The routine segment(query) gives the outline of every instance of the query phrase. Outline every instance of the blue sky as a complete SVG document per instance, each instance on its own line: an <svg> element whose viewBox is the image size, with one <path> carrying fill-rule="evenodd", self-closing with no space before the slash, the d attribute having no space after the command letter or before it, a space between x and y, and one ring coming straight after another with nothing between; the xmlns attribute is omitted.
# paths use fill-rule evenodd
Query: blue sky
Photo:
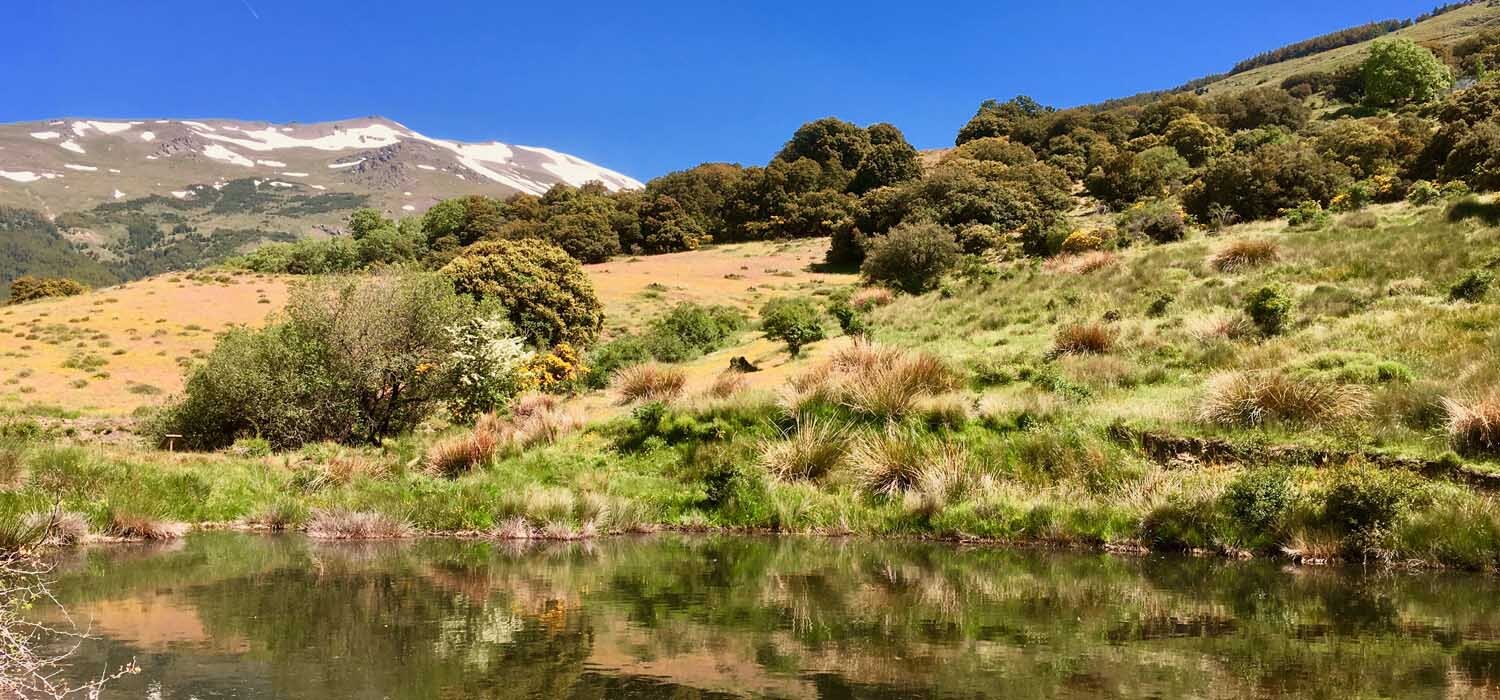
<svg viewBox="0 0 1500 700"><path fill-rule="evenodd" d="M360 0L18 0L6 13L11 24L0 65L0 122L66 117L219 117L303 122L379 114L433 136L555 147L643 179L706 161L765 162L802 122L831 114L861 124L887 120L901 128L918 148L945 147L983 98L1029 94L1044 103L1065 106L1174 86L1269 48L1368 20L1414 16L1438 0L1257 0L1245 2L1079 0L1075 2L674 2L646 3Z"/></svg>

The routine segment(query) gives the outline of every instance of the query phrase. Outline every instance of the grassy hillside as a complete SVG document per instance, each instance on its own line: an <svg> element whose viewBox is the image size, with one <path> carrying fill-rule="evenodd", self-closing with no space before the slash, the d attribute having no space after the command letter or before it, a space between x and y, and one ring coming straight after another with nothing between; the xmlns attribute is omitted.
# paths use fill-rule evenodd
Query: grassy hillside
<svg viewBox="0 0 1500 700"><path fill-rule="evenodd" d="M1500 27L1500 6L1489 2L1478 2L1395 31L1374 40L1367 41L1244 71L1210 83L1203 88L1208 94L1233 93L1260 86L1279 86L1287 77L1310 72L1333 72L1340 68L1356 64L1367 54L1371 43L1375 41L1406 38L1433 49L1446 49L1482 30Z"/></svg>
<svg viewBox="0 0 1500 700"><path fill-rule="evenodd" d="M0 406L65 406L71 411L104 416L122 416L160 403L166 396L181 390L184 367L213 347L215 335L234 325L258 325L284 305L294 277L216 270L159 276L93 291L88 294L0 308L0 336L7 339L0 357ZM822 257L826 241L805 240L783 243L746 243L666 255L623 259L586 267L604 304L612 333L634 331L679 301L731 304L750 312L767 298L852 282L852 276L811 272L811 265ZM770 342L751 342L697 361L706 382L736 354L747 354L757 361L777 361L778 347Z"/></svg>

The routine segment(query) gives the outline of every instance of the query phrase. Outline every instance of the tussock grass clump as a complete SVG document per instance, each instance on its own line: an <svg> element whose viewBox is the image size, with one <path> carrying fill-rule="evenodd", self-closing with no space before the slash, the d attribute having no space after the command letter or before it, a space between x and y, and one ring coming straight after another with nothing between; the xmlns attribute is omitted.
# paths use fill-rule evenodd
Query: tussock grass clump
<svg viewBox="0 0 1500 700"><path fill-rule="evenodd" d="M489 429L477 428L470 433L438 441L428 448L425 457L425 471L430 475L448 478L455 478L469 471L485 464L495 455L499 440L497 433Z"/></svg>
<svg viewBox="0 0 1500 700"><path fill-rule="evenodd" d="M670 401L678 397L682 392L686 383L685 373L679 368L653 363L647 363L621 369L615 375L613 384L621 405L645 401Z"/></svg>
<svg viewBox="0 0 1500 700"><path fill-rule="evenodd" d="M828 361L790 380L790 390L783 401L789 412L796 415L817 404L838 405L860 415L888 421L899 420L917 409L919 400L953 391L962 386L962 377L947 362L926 353L917 353L865 343L859 343L836 351Z"/></svg>
<svg viewBox="0 0 1500 700"><path fill-rule="evenodd" d="M735 395L746 388L748 384L748 378L741 372L730 369L719 374L705 392L707 396L717 399L725 399Z"/></svg>
<svg viewBox="0 0 1500 700"><path fill-rule="evenodd" d="M929 457L925 438L915 431L893 428L870 435L866 435L857 441L850 455L856 481L864 491L873 495L889 497L901 495L915 486Z"/></svg>
<svg viewBox="0 0 1500 700"><path fill-rule="evenodd" d="M345 540L395 539L407 537L412 534L412 527L403 520L383 513L337 509L314 510L307 531L308 536L316 539Z"/></svg>
<svg viewBox="0 0 1500 700"><path fill-rule="evenodd" d="M1455 449L1462 453L1500 455L1500 390L1489 394L1483 398L1468 400L1444 397L1441 403L1447 415L1447 428L1450 439Z"/></svg>
<svg viewBox="0 0 1500 700"><path fill-rule="evenodd" d="M1110 251L1096 251L1060 256L1050 259L1044 263L1044 268L1057 272L1071 274L1084 275L1111 268L1119 264L1120 258L1118 254Z"/></svg>
<svg viewBox="0 0 1500 700"><path fill-rule="evenodd" d="M1280 256L1279 245L1274 241L1267 239L1241 239L1230 242L1212 254L1209 259L1210 267L1221 272L1230 272L1257 267L1277 261Z"/></svg>
<svg viewBox="0 0 1500 700"><path fill-rule="evenodd" d="M1115 329L1106 324L1097 322L1067 324L1060 328L1056 335L1052 352L1058 356L1070 354L1104 354L1112 351L1118 335Z"/></svg>
<svg viewBox="0 0 1500 700"><path fill-rule="evenodd" d="M1365 387L1294 377L1274 372L1233 372L1219 375L1210 379L1207 392L1198 410L1198 419L1206 423L1227 426L1251 427L1273 422L1305 423L1333 423L1366 415L1371 405L1371 394Z"/></svg>
<svg viewBox="0 0 1500 700"><path fill-rule="evenodd" d="M260 527L270 530L277 531L293 529L305 523L309 518L309 512L300 502L290 499L278 499L259 510L246 520L249 525Z"/></svg>
<svg viewBox="0 0 1500 700"><path fill-rule="evenodd" d="M799 422L795 430L781 439L762 444L760 461L769 472L781 480L816 480L839 469L846 458L847 430L822 419L810 418Z"/></svg>
<svg viewBox="0 0 1500 700"><path fill-rule="evenodd" d="M330 456L320 464L322 478L328 483L336 485L346 485L361 477L380 478L389 474L389 465L379 460L353 452L339 451Z"/></svg>
<svg viewBox="0 0 1500 700"><path fill-rule="evenodd" d="M883 287L867 287L854 292L849 298L849 305L860 311L868 311L878 307L885 306L893 302L896 296L890 289Z"/></svg>
<svg viewBox="0 0 1500 700"><path fill-rule="evenodd" d="M1242 314L1229 314L1202 317L1196 318L1186 324L1188 335L1199 343L1219 340L1237 341L1250 337L1254 334L1254 327L1250 320Z"/></svg>
<svg viewBox="0 0 1500 700"><path fill-rule="evenodd" d="M78 512L56 510L52 511L30 513L22 519L22 528L35 534L43 545L68 546L82 542L89 535L89 524L86 516Z"/></svg>
<svg viewBox="0 0 1500 700"><path fill-rule="evenodd" d="M118 538L134 540L159 541L174 540L183 536L189 529L185 523L171 521L147 514L130 511L117 511L110 514L109 524L106 530L107 534Z"/></svg>

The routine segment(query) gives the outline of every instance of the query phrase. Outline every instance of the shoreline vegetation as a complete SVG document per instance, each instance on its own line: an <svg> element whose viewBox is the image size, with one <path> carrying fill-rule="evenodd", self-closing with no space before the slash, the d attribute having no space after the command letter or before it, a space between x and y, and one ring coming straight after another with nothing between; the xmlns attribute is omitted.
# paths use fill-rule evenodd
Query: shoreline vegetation
<svg viewBox="0 0 1500 700"><path fill-rule="evenodd" d="M345 540L472 532L495 538L576 539L656 529L798 533L1208 553L1500 572L1500 301L1492 288L1500 258L1500 150L1500 84L1483 67L1500 49L1500 33L1482 32L1441 55L1405 38L1373 42L1361 64L1234 93L1168 93L1142 102L1057 111L1024 97L983 104L946 152L922 158L894 126L821 119L800 127L765 167L711 164L657 178L637 193L561 186L540 197L458 197L401 222L369 209L350 216L349 236L258 248L213 273L296 279L285 305L261 326L229 328L210 350L183 358L184 389L135 416L136 444L92 445L67 434L77 413L20 399L0 419L0 549L97 539L173 539L192 526L233 523ZM57 309L0 330L24 344L66 347L80 389L131 352L83 329L94 300L65 284L31 279L23 290ZM672 271L719 254L719 243L774 248L790 238L827 246L823 261L798 270L762 269L743 250L719 280L672 288ZM600 295L613 272L583 266L630 256L629 263L658 276L627 300ZM26 388L32 369L2 380Z"/></svg>

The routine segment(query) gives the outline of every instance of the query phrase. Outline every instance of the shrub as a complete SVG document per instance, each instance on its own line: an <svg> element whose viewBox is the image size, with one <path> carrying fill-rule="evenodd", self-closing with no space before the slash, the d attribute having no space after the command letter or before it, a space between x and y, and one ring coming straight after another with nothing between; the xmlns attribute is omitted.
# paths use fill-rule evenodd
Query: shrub
<svg viewBox="0 0 1500 700"><path fill-rule="evenodd" d="M1486 270L1471 270L1452 285L1449 290L1449 300L1457 301L1480 302L1488 292L1493 282L1494 277L1492 273Z"/></svg>
<svg viewBox="0 0 1500 700"><path fill-rule="evenodd" d="M647 362L653 359L652 349L645 337L634 335L626 335L596 346L588 357L588 371L584 382L591 388L604 388L616 372L622 368Z"/></svg>
<svg viewBox="0 0 1500 700"><path fill-rule="evenodd" d="M1447 415L1447 431L1454 448L1463 454L1482 455L1500 455L1500 391L1483 398L1468 400L1445 397L1440 401Z"/></svg>
<svg viewBox="0 0 1500 700"><path fill-rule="evenodd" d="M1064 254L1077 254L1100 249L1104 244L1104 239L1095 232L1080 231L1073 231L1062 243L1060 252Z"/></svg>
<svg viewBox="0 0 1500 700"><path fill-rule="evenodd" d="M1286 470L1272 467L1262 467L1241 472L1226 488L1220 497L1221 506L1232 521L1246 536L1244 543L1255 548L1264 548L1273 545L1286 513L1291 509L1295 495L1294 486L1290 473Z"/></svg>
<svg viewBox="0 0 1500 700"><path fill-rule="evenodd" d="M1146 202L1138 202L1119 216L1117 223L1120 231L1127 234L1148 239L1158 243L1166 243L1178 241L1185 238L1188 226L1187 216L1174 200L1153 200Z"/></svg>
<svg viewBox="0 0 1500 700"><path fill-rule="evenodd" d="M409 429L455 395L451 328L474 313L473 305L439 276L407 275L317 282L298 287L288 305L285 319L259 331L237 328L225 334L204 361L189 371L183 395L164 410L154 425L156 435L183 434L183 445L198 450L224 447L241 437L261 437L278 450L321 440L374 442Z"/></svg>
<svg viewBox="0 0 1500 700"><path fill-rule="evenodd" d="M871 284L888 285L909 293L918 294L935 288L942 276L957 264L961 250L951 231L937 224L919 223L899 225L883 237L876 240L861 266L861 275Z"/></svg>
<svg viewBox="0 0 1500 700"><path fill-rule="evenodd" d="M1189 212L1206 218L1219 207L1227 207L1244 220L1273 218L1305 201L1329 202L1350 179L1348 168L1321 153L1306 141L1265 142L1247 153L1232 153L1207 162L1198 180L1183 190L1182 199Z"/></svg>
<svg viewBox="0 0 1500 700"><path fill-rule="evenodd" d="M1323 228L1330 222L1330 216L1318 202L1314 200L1301 201L1296 207L1282 211L1290 228L1311 229Z"/></svg>
<svg viewBox="0 0 1500 700"><path fill-rule="evenodd" d="M1415 206L1425 206L1436 203L1442 199L1442 195L1439 189L1428 180L1419 180L1411 185L1406 197L1407 202Z"/></svg>
<svg viewBox="0 0 1500 700"><path fill-rule="evenodd" d="M1267 285L1256 290L1247 297L1245 303L1245 313L1265 336L1279 335L1285 328L1294 307L1294 300L1278 285Z"/></svg>
<svg viewBox="0 0 1500 700"><path fill-rule="evenodd" d="M1386 470L1365 466L1353 466L1340 469L1324 498L1323 515L1325 524L1347 536L1346 543L1355 549L1367 551L1376 547L1389 532L1390 528L1405 512L1418 494L1419 482L1413 475L1403 472Z"/></svg>
<svg viewBox="0 0 1500 700"><path fill-rule="evenodd" d="M1216 376L1210 379L1206 393L1198 409L1198 419L1206 423L1228 426L1252 427L1274 422L1301 423L1332 423L1365 415L1371 403L1370 393L1365 387L1298 378L1275 372L1236 372Z"/></svg>
<svg viewBox="0 0 1500 700"><path fill-rule="evenodd" d="M1091 173L1085 183L1090 193L1117 210L1137 200L1165 197L1174 193L1192 172L1189 163L1171 145L1160 145L1137 151L1123 150Z"/></svg>
<svg viewBox="0 0 1500 700"><path fill-rule="evenodd" d="M830 422L814 418L799 420L795 429L780 440L764 443L761 448L760 462L771 473L781 480L816 480L835 471L843 464L846 454L847 433L844 429Z"/></svg>
<svg viewBox="0 0 1500 700"><path fill-rule="evenodd" d="M761 329L766 337L784 342L793 357L799 356L801 348L805 345L823 339L825 335L822 315L814 301L804 297L782 297L767 301L760 310Z"/></svg>
<svg viewBox="0 0 1500 700"><path fill-rule="evenodd" d="M680 362L692 359L723 346L735 333L744 327L746 318L735 308L721 305L705 306L689 302L682 302L652 322L645 340L655 359L665 362Z"/></svg>
<svg viewBox="0 0 1500 700"><path fill-rule="evenodd" d="M679 368L653 363L648 363L622 369L614 375L613 388L622 404L644 401L670 401L680 395L684 388L686 381L685 373Z"/></svg>
<svg viewBox="0 0 1500 700"><path fill-rule="evenodd" d="M521 391L529 380L527 370L534 354L525 347L524 339L516 335L509 321L502 317L503 310L481 311L448 327L448 331L453 348L454 393L448 402L449 411L457 420L468 421L481 414L502 408Z"/></svg>
<svg viewBox="0 0 1500 700"><path fill-rule="evenodd" d="M1224 245L1211 256L1209 262L1214 269L1223 272L1232 272L1243 269L1260 266L1279 260L1279 247L1276 242L1268 239L1239 239Z"/></svg>
<svg viewBox="0 0 1500 700"><path fill-rule="evenodd" d="M79 295L88 291L88 287L76 281L60 277L21 276L12 281L10 285L10 303L21 303L38 299Z"/></svg>
<svg viewBox="0 0 1500 700"><path fill-rule="evenodd" d="M539 240L489 240L474 244L442 268L442 273L449 278L460 293L495 300L508 311L512 323L518 332L538 347L551 347L562 341L585 347L594 340L603 324L603 311L592 284L578 263L560 248Z"/></svg>
<svg viewBox="0 0 1500 700"><path fill-rule="evenodd" d="M1105 323L1092 322L1070 324L1060 327L1056 335L1052 352L1057 355L1070 354L1107 354L1113 347L1117 337L1117 332Z"/></svg>

